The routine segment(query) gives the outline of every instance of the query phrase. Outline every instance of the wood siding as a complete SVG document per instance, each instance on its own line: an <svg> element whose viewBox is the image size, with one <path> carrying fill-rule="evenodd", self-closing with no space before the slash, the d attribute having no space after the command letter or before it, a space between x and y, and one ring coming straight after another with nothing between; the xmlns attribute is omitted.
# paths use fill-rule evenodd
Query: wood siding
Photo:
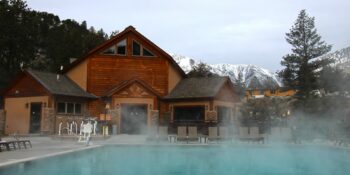
<svg viewBox="0 0 350 175"><path fill-rule="evenodd" d="M33 78L30 76L26 74L24 74L24 76L6 92L4 96L7 97L23 97L36 96L40 96L49 95L48 91L38 82Z"/></svg>
<svg viewBox="0 0 350 175"><path fill-rule="evenodd" d="M122 37L109 45L99 50L94 54L88 58L87 71L87 91L101 97L111 88L125 81L136 78L146 83L153 89L159 93L159 95L164 96L169 93L169 82L171 82L173 87L175 82L177 84L179 78L173 69L171 77L169 75L169 71L171 64L160 51L143 41L144 40L131 32L126 34L126 36ZM127 51L125 56L115 55L104 55L98 54L102 51L124 39L127 39ZM153 53L155 56L151 57L137 56L132 56L132 43L133 39ZM95 116L102 112L103 101L97 100L89 104L90 113ZM169 78L173 78L176 80L169 80Z"/></svg>
<svg viewBox="0 0 350 175"><path fill-rule="evenodd" d="M232 102L238 102L239 100L239 99L235 94L233 89L229 83L230 82L226 82L226 84L222 87L218 93L215 98L216 100Z"/></svg>
<svg viewBox="0 0 350 175"><path fill-rule="evenodd" d="M73 69L72 69L66 73L67 76L83 89L86 90L87 88L87 70L88 60L85 60L79 64Z"/></svg>

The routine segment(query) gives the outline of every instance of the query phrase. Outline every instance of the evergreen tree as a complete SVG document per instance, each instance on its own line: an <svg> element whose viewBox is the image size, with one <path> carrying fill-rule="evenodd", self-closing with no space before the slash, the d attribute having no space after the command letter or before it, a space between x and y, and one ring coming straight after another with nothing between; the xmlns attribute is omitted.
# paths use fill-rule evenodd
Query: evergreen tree
<svg viewBox="0 0 350 175"><path fill-rule="evenodd" d="M318 70L324 66L329 64L332 60L326 59L321 60L314 59L330 51L332 46L327 44L321 40L321 36L317 34L317 30L315 27L315 17L309 17L305 10L301 10L296 21L288 33L286 33L286 40L292 47L292 53L284 56L282 60L280 64L286 68L279 72L279 74L283 79L284 83L288 86L294 87L299 89L299 93L304 96L308 96L311 91L318 88L317 84Z"/></svg>
<svg viewBox="0 0 350 175"><path fill-rule="evenodd" d="M206 63L200 62L200 63L194 66L193 67L192 69L188 74L189 77L208 77L219 76L211 72L212 68L208 65Z"/></svg>
<svg viewBox="0 0 350 175"><path fill-rule="evenodd" d="M57 15L44 12L39 12L29 9L24 0L0 0L0 86L0 90L9 83L17 73L21 71L21 64L23 68L30 67L34 69L44 70L53 72L58 70L61 65L65 66L69 63L70 57L79 58L108 38L107 34L104 33L102 29L96 32L93 28L87 29L87 24L85 21L80 24L73 20L68 19L61 21Z"/></svg>
<svg viewBox="0 0 350 175"><path fill-rule="evenodd" d="M241 98L243 98L246 94L246 85L244 81L243 80L243 76L241 72L238 75L237 79L234 81L235 89L236 94Z"/></svg>

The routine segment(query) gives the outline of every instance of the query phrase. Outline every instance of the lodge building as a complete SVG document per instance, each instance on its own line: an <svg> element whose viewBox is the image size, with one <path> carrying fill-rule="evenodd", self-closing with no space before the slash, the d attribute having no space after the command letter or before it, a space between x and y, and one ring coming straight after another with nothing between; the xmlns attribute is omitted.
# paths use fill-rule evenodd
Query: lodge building
<svg viewBox="0 0 350 175"><path fill-rule="evenodd" d="M101 121L106 121L112 125L118 126L118 133L135 134L142 134L150 127L154 125L172 125L191 124L195 125L208 123L221 124L231 123L235 120L236 104L239 100L235 93L234 86L228 77L194 78L188 78L185 73L173 59L172 57L140 33L134 27L130 26L123 31L91 51L85 56L76 60L66 67L59 74L26 69L16 77L8 88L3 92L4 102L4 109L6 113L5 130L6 134L16 133L21 134L39 133L46 134L57 134L59 123L67 123L74 121L78 123L87 118L95 118Z"/></svg>

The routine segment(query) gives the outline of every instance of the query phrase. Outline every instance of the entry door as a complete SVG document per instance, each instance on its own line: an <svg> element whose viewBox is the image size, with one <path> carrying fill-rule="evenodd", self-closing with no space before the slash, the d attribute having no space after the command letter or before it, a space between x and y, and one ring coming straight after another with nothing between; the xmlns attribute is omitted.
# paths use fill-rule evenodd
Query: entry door
<svg viewBox="0 0 350 175"><path fill-rule="evenodd" d="M41 103L31 103L30 108L30 131L28 132L33 133L38 133L40 132L41 120Z"/></svg>
<svg viewBox="0 0 350 175"><path fill-rule="evenodd" d="M121 132L127 134L141 134L146 131L147 127L147 105L143 104L125 104L123 105L122 106L122 113L121 128Z"/></svg>

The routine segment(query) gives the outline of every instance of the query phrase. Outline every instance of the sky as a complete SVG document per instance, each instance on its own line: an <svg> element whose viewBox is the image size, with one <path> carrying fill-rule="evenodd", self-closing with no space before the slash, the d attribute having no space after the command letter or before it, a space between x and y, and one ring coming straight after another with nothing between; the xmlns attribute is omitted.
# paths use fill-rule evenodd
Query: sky
<svg viewBox="0 0 350 175"><path fill-rule="evenodd" d="M224 63L239 64L253 64L268 69L273 72L282 69L280 62L283 56L291 52L291 47L285 40L285 35L294 23L301 9L306 9L309 16L314 16L318 32L327 43L333 45L333 51L350 46L350 0L344 0L228 0L112 0L101 0L97 1L79 0L27 0L28 7L34 10L44 11L58 15L62 19L73 19L79 22L86 21L88 26L93 26L96 30L101 28L108 34L116 30L121 31L131 24L137 30L168 53L174 53L194 58L210 64Z"/></svg>

